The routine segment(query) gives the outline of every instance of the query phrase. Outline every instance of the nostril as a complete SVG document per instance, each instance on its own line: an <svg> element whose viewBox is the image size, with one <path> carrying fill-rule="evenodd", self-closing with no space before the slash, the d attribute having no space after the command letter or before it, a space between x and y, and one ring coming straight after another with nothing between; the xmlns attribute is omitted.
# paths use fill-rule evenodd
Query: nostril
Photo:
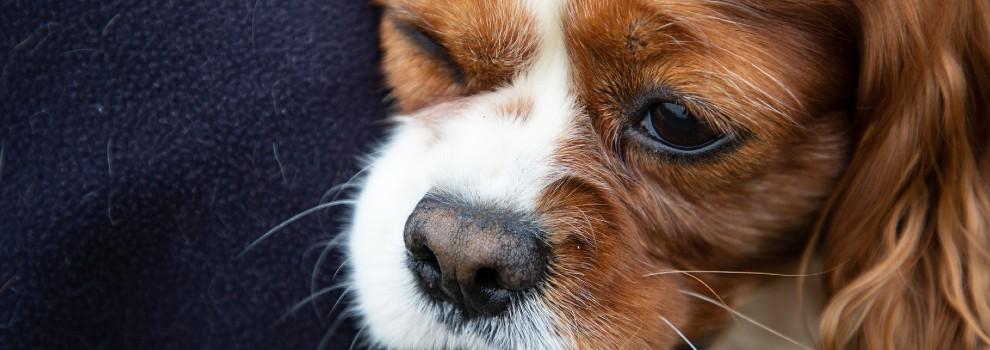
<svg viewBox="0 0 990 350"><path fill-rule="evenodd" d="M433 251L426 247L423 246L415 251L409 251L413 256L413 258L421 262L432 265L439 266L439 263L437 258Z"/></svg>
<svg viewBox="0 0 990 350"><path fill-rule="evenodd" d="M493 268L481 268L475 274L473 281L473 285L477 294L469 298L475 301L474 306L479 313L486 315L495 315L500 313L506 309L511 300L513 292L503 286L499 281L499 271Z"/></svg>
<svg viewBox="0 0 990 350"><path fill-rule="evenodd" d="M485 290L491 290L500 289L498 282L498 273L496 269L490 268L482 268L477 271L475 278L475 283L480 289Z"/></svg>
<svg viewBox="0 0 990 350"><path fill-rule="evenodd" d="M425 291L426 289L432 295L439 297L440 284L442 273L438 259L431 249L421 245L418 249L410 249L409 253L410 257L409 262L410 268L416 275L418 281Z"/></svg>

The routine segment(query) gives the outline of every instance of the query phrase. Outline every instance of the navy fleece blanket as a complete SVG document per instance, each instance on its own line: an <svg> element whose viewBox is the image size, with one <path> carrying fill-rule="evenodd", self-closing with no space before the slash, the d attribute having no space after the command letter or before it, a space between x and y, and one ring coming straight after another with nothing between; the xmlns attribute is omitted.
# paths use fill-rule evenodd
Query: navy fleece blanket
<svg viewBox="0 0 990 350"><path fill-rule="evenodd" d="M360 169L358 159L379 140L386 108L377 65L377 11L361 0L110 0L0 0L0 349L284 349L349 348L356 330L350 320L328 335L343 306L333 307L343 289L325 293L291 313L292 306L319 290L340 282L332 277L342 259L331 253L318 268L316 263L327 242L340 230L343 209L326 209L297 221L238 257L253 240L290 217L324 201L327 189L346 181Z"/></svg>

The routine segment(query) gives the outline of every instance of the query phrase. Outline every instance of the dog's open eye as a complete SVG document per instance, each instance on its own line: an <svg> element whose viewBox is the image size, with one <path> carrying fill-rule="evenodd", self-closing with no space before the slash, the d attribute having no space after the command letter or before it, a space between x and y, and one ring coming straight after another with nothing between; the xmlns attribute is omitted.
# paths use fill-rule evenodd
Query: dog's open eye
<svg viewBox="0 0 990 350"><path fill-rule="evenodd" d="M664 151L680 155L692 155L701 154L718 147L726 137L721 133L712 129L709 125L695 116L683 105L672 102L658 102L645 109L638 123L639 130L654 139Z"/></svg>

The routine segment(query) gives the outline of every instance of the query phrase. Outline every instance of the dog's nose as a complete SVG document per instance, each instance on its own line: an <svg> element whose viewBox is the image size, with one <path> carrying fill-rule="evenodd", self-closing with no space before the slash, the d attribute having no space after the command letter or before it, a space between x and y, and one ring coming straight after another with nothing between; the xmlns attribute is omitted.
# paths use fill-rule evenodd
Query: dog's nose
<svg viewBox="0 0 990 350"><path fill-rule="evenodd" d="M423 291L434 298L448 302L458 308L468 317L497 315L507 309L510 302L536 286L543 279L549 260L549 248L542 238L543 234L536 223L522 214L496 208L469 205L430 194L420 201L406 222L404 240L410 255L409 266Z"/></svg>

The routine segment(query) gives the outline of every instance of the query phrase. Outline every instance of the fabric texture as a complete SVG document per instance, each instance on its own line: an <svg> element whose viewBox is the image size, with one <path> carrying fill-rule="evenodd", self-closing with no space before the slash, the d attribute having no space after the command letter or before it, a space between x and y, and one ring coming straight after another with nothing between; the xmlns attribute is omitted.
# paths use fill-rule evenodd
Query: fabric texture
<svg viewBox="0 0 990 350"><path fill-rule="evenodd" d="M289 224L241 255L252 241L289 218L335 196L327 190L350 179L361 168L360 155L368 153L381 138L387 106L378 68L377 25L379 11L362 0L128 0L0 0L0 349L347 349L357 330L348 319L333 333L327 333L346 305L333 306L344 289L325 292L291 313L293 305L342 280L334 275L342 258L331 252L317 269L317 259L341 228L346 205L319 211Z"/></svg>

